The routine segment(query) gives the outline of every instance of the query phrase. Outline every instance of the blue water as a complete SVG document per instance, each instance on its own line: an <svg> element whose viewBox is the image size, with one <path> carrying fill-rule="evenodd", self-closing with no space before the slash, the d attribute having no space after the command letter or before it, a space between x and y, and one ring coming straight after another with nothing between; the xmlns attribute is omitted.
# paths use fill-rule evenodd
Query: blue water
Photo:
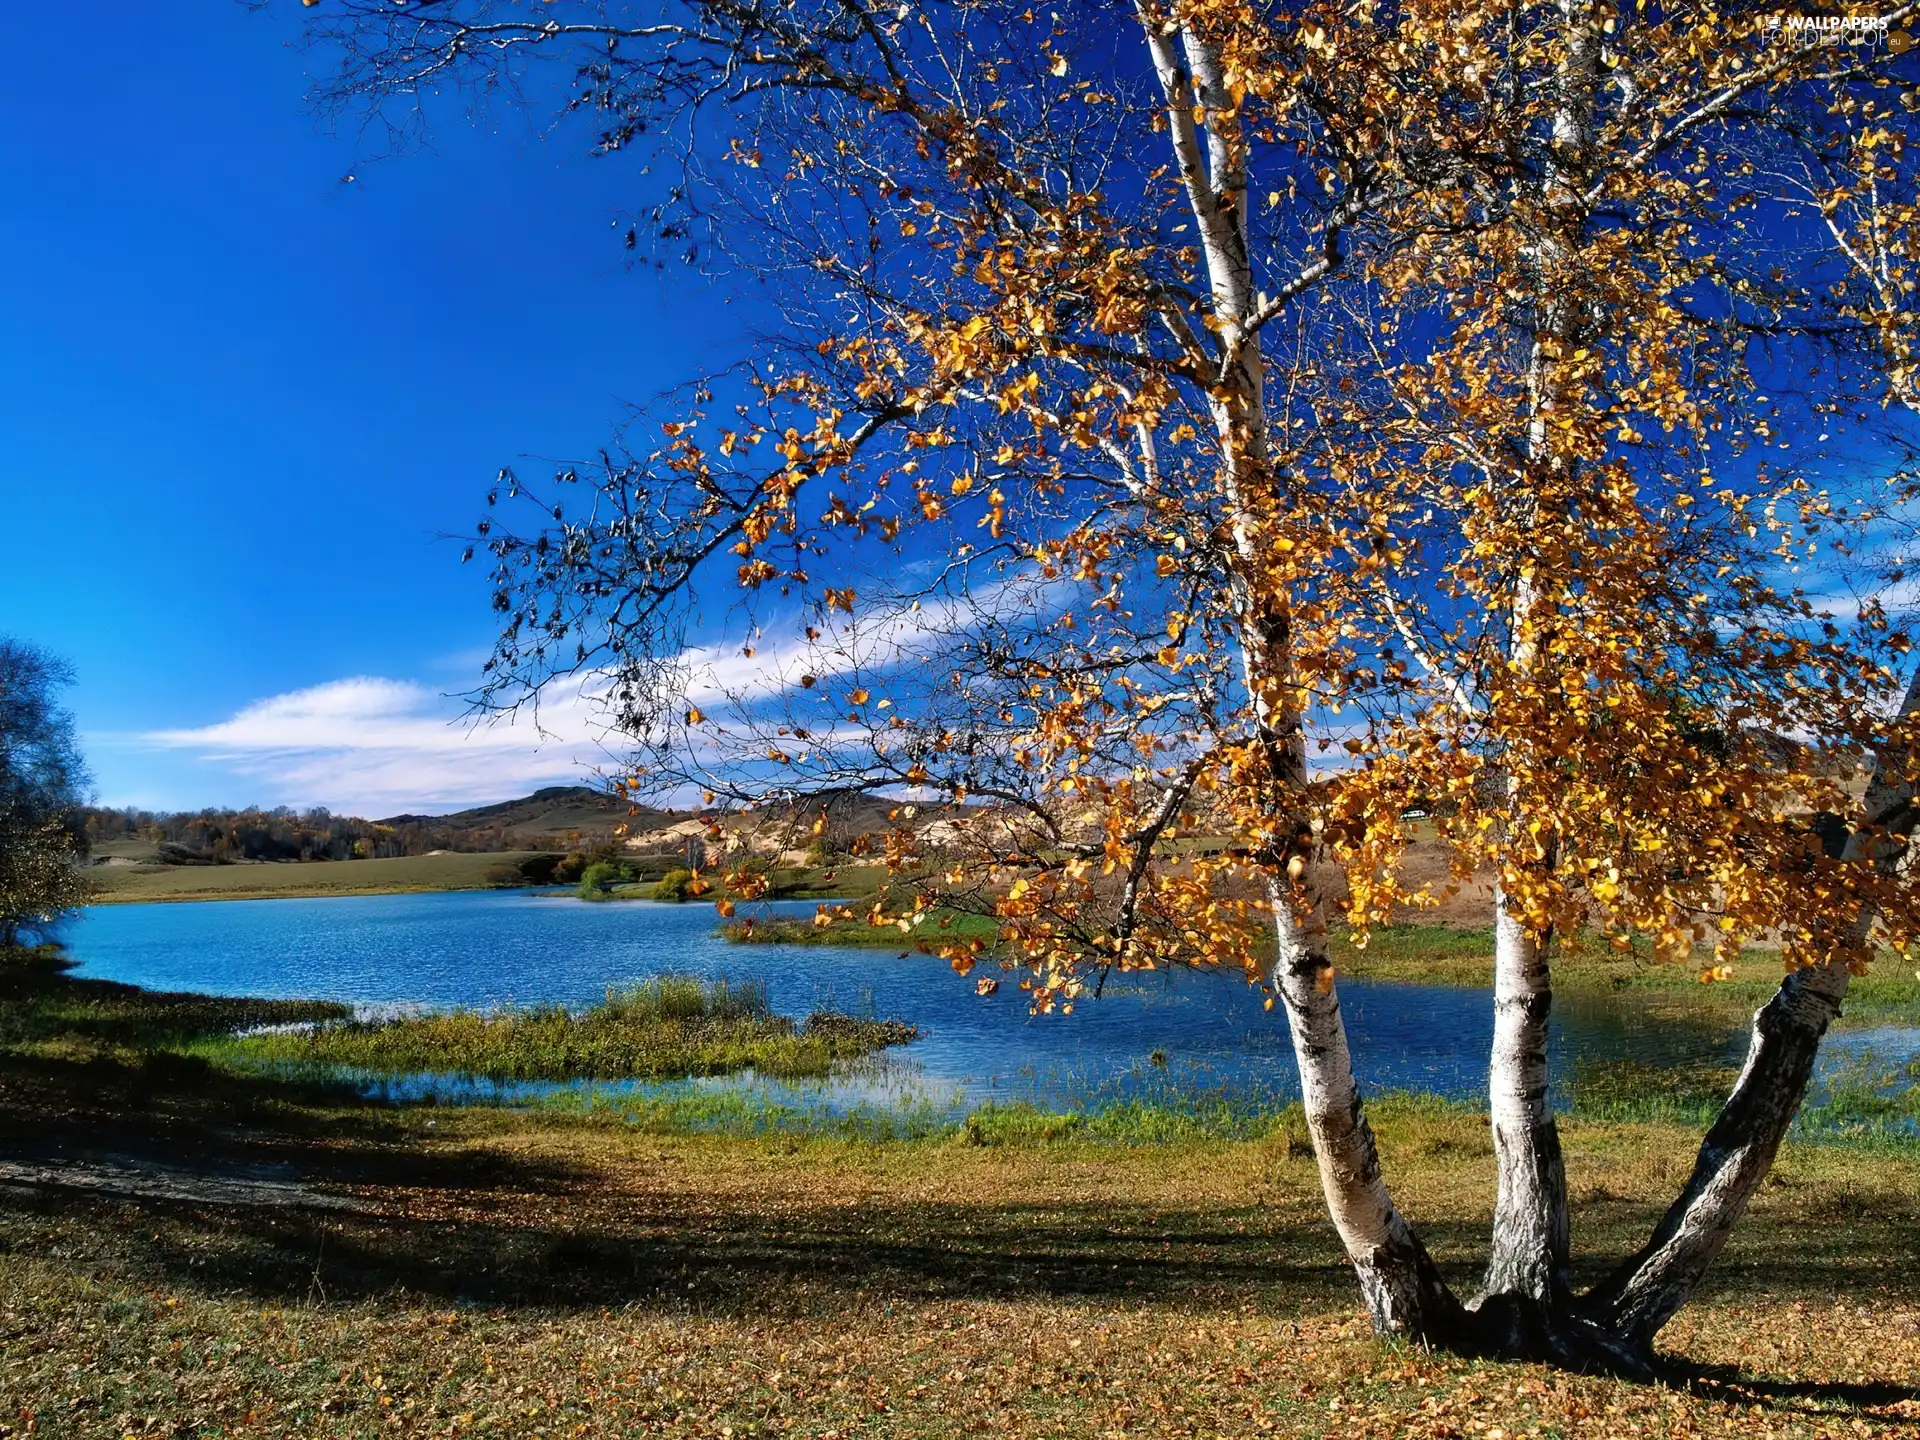
<svg viewBox="0 0 1920 1440"><path fill-rule="evenodd" d="M865 949L730 945L717 936L711 905L580 901L565 893L524 891L106 906L85 910L65 937L83 976L210 994L329 998L376 1008L593 1003L610 987L665 973L761 979L776 1010L797 1017L823 1007L902 1018L922 1027L923 1039L826 1082L772 1087L749 1076L663 1087L611 1087L652 1091L758 1086L783 1102L832 1108L912 1102L948 1112L998 1098L1058 1107L1196 1091L1256 1104L1298 1094L1285 1022L1240 975L1187 971L1118 977L1101 999L1080 1001L1071 1015L1032 1016L1012 977L989 998L935 957ZM1357 1071L1370 1090L1406 1089L1464 1098L1483 1094L1492 1015L1484 990L1344 981L1340 992ZM1556 1006L1554 1058L1560 1086L1583 1063L1625 1057L1671 1063L1736 1058L1742 1038L1729 1030L1651 1021L1614 1005L1562 1004ZM547 1087L491 1087L453 1080L416 1079L385 1088L404 1093L526 1095ZM766 913L812 914L811 903L764 906Z"/></svg>

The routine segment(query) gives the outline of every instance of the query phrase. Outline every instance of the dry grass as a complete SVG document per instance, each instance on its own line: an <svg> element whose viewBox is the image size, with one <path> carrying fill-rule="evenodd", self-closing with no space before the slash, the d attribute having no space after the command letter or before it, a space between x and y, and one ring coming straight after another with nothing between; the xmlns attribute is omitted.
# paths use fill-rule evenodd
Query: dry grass
<svg viewBox="0 0 1920 1440"><path fill-rule="evenodd" d="M1700 1297L1663 1336L1675 1383L1659 1386L1422 1354L1371 1340L1327 1222L1298 1112L1282 1112L1259 1140L1102 1145L1047 1126L989 1125L922 1142L644 1133L599 1115L369 1105L342 1089L233 1073L153 1046L228 1018L189 1001L70 981L45 968L19 971L13 1027L0 1042L0 1437L699 1437L1220 1436L1503 1438L1920 1435L1920 1144L1792 1145ZM1493 1166L1485 1118L1462 1108L1399 1098L1373 1111L1395 1192L1457 1284L1469 1286L1484 1251ZM1685 1175L1699 1136L1684 1126L1569 1119L1564 1131L1583 1276L1638 1242Z"/></svg>
<svg viewBox="0 0 1920 1440"><path fill-rule="evenodd" d="M294 1109L239 1130L199 1114L202 1172L232 1174L272 1165L356 1210L131 1198L81 1188L85 1158L70 1157L66 1180L0 1189L0 1434L330 1436L1488 1436L1902 1436L1920 1433L1920 1157L1807 1147L1791 1150L1702 1298L1663 1338L1690 1383L1656 1387L1379 1346L1363 1330L1298 1137L1188 1146L970 1145L642 1136L611 1126L494 1113ZM1446 1264L1465 1280L1483 1239L1491 1170L1483 1121L1455 1109L1386 1107L1379 1125L1397 1187ZM1567 1140L1588 1264L1640 1235L1682 1172L1695 1137L1660 1126L1572 1125ZM95 1107L94 1147L135 1145L113 1102L61 1080L68 1113ZM45 1077L5 1097L28 1116L51 1113Z"/></svg>

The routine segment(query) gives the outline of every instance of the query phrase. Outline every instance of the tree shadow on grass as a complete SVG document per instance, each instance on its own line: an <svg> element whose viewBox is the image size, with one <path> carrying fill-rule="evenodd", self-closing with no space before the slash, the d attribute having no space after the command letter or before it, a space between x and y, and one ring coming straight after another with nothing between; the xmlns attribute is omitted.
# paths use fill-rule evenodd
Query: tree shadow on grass
<svg viewBox="0 0 1920 1440"><path fill-rule="evenodd" d="M942 1206L874 1204L759 1209L733 1204L693 1218L643 1212L617 1224L555 1225L457 1217L435 1219L276 1206L213 1207L172 1198L142 1196L97 1203L94 1224L115 1229L132 1259L168 1282L284 1303L318 1292L337 1302L404 1295L425 1303L555 1312L636 1304L717 1314L818 1314L856 1300L874 1303L1030 1299L1181 1305L1256 1302L1286 1311L1338 1303L1349 1276L1323 1237L1301 1224L1239 1233L1211 1213L1169 1215L1101 1204ZM49 1193L39 1202L19 1195L0 1204L70 1211L75 1195Z"/></svg>
<svg viewBox="0 0 1920 1440"><path fill-rule="evenodd" d="M12 1230L81 1216L96 1246L93 1264L125 1281L275 1305L470 1307L537 1318L628 1307L704 1318L815 1321L855 1310L954 1301L1021 1302L1298 1316L1353 1309L1352 1276L1318 1219L1278 1217L1261 1206L1173 1209L1101 1202L1050 1203L868 1200L838 1204L728 1195L698 1206L682 1190L630 1191L529 1165L506 1182L543 1184L538 1198L438 1184L463 1177L416 1173L405 1213L250 1204L216 1205L173 1197L0 1192L0 1244ZM1669 1356L1664 1381L1731 1404L1813 1416L1887 1413L1920 1399L1920 1388L1886 1379L1804 1383ZM1812 1255L1794 1267L1783 1250L1751 1268L1759 1283L1719 1286L1731 1300L1791 1291L1845 1293L1888 1278L1875 1260Z"/></svg>
<svg viewBox="0 0 1920 1440"><path fill-rule="evenodd" d="M267 1178L310 1187L397 1185L447 1189L486 1186L534 1194L576 1182L581 1172L552 1157L534 1162L493 1149L439 1150L417 1144L397 1107L364 1099L353 1085L237 1074L192 1057L159 1051L135 1057L107 1053L74 1060L0 1053L0 1166L42 1174L55 1186L62 1166L94 1193L112 1193L113 1183L99 1172L142 1170L175 1177L177 1189L198 1175L210 1182Z"/></svg>
<svg viewBox="0 0 1920 1440"><path fill-rule="evenodd" d="M1744 1408L1757 1405L1765 1410L1832 1418L1851 1412L1891 1411L1895 1407L1920 1401L1920 1386L1886 1381L1790 1381L1751 1375L1731 1365L1699 1365L1669 1360L1663 1377L1667 1382L1713 1400Z"/></svg>

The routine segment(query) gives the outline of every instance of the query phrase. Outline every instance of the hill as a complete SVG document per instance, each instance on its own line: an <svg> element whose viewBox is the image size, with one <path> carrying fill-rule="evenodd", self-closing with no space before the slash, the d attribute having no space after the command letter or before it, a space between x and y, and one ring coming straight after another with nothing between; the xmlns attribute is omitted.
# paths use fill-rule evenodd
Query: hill
<svg viewBox="0 0 1920 1440"><path fill-rule="evenodd" d="M545 787L525 796L442 815L404 813L373 821L317 808L298 812L288 807L161 812L91 808L85 812L85 827L95 865L103 869L167 870L263 862L391 860L453 852L473 854L591 851L616 843L637 854L667 856L688 850L690 842L709 836L711 822L736 835L756 854L798 856L816 840L841 853L886 827L902 804L853 791L832 791L727 816L635 805L618 793L582 785ZM925 808L916 823L930 821L937 811Z"/></svg>
<svg viewBox="0 0 1920 1440"><path fill-rule="evenodd" d="M396 829L408 827L455 832L498 831L503 841L563 838L577 832L584 843L610 841L617 826L647 829L667 818L666 813L646 806L634 808L624 798L587 786L555 786L542 788L527 796L439 816L406 814L375 822Z"/></svg>

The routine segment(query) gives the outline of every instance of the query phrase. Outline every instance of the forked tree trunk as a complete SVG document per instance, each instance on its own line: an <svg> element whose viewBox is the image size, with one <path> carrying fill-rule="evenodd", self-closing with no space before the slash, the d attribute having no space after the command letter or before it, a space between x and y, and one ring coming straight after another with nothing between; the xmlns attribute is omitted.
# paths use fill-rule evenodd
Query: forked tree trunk
<svg viewBox="0 0 1920 1440"><path fill-rule="evenodd" d="M1581 1309L1638 1351L1649 1353L1656 1333L1684 1305L1725 1244L1755 1190L1768 1173L1809 1085L1820 1041L1844 1000L1850 977L1844 963L1826 963L1790 972L1774 995L1754 1016L1745 1064L1731 1094L1702 1143L1690 1179L1645 1246L1590 1293ZM1915 822L1909 755L1893 750L1879 759L1862 807L1869 824L1847 838L1841 858L1889 872L1898 865ZM1916 670L1899 710L1902 721L1920 713L1920 670ZM1868 940L1878 917L1866 907L1856 921L1855 940Z"/></svg>

